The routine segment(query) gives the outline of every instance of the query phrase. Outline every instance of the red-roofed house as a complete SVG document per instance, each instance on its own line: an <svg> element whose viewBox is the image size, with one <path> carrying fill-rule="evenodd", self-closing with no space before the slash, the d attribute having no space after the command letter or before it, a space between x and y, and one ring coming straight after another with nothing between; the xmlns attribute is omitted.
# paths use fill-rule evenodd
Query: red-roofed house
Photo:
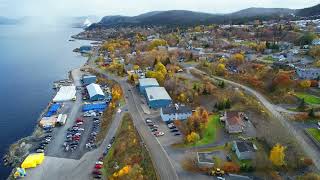
<svg viewBox="0 0 320 180"><path fill-rule="evenodd" d="M241 112L229 111L231 112L225 112L224 117L220 118L222 119L220 120L225 122L225 127L227 132L230 133L239 133L243 132L245 125L242 119L243 115L243 113Z"/></svg>

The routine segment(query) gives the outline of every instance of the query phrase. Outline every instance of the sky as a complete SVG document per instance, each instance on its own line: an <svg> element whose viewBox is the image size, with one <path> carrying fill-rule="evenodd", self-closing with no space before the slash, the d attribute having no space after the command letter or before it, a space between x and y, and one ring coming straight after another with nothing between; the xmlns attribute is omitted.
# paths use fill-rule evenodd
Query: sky
<svg viewBox="0 0 320 180"><path fill-rule="evenodd" d="M131 16L151 11L162 10L174 10L172 9L198 11L212 13L227 13L251 7L263 7L294 8L294 9L312 6L320 3L320 0L156 0L81 0L0 0L0 16L13 17L36 16L56 17L67 16L78 16L95 15L99 16L112 15L127 15Z"/></svg>

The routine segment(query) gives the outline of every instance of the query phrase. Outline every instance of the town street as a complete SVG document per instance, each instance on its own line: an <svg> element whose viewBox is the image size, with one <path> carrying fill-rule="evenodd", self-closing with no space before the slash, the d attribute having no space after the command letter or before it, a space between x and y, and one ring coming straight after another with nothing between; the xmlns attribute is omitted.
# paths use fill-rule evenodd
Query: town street
<svg viewBox="0 0 320 180"><path fill-rule="evenodd" d="M239 88L243 89L243 90L257 98L267 109L267 110L271 112L275 119L279 120L283 127L287 129L292 136L295 137L302 148L305 152L313 161L319 171L320 167L319 150L311 140L309 137L307 137L303 130L304 129L297 129L291 124L276 110L274 105L270 102L262 95L258 92L251 88L241 84L216 76L211 76L212 81L213 80L219 80L224 81L224 82ZM206 73L202 71L193 67L188 68L199 72L203 74Z"/></svg>

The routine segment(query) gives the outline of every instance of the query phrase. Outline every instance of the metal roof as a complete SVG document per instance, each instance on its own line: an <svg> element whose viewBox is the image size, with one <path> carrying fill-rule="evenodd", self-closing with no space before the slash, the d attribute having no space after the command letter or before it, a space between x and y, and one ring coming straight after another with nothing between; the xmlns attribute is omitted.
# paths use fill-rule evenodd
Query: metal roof
<svg viewBox="0 0 320 180"><path fill-rule="evenodd" d="M105 96L105 95L102 90L100 86L98 84L92 83L89 85L85 87L87 88L90 98L91 98L96 95L100 95Z"/></svg>
<svg viewBox="0 0 320 180"><path fill-rule="evenodd" d="M141 78L143 79L139 79L139 82L140 86L159 86L159 85L156 79L154 78Z"/></svg>
<svg viewBox="0 0 320 180"><path fill-rule="evenodd" d="M149 101L158 100L171 100L171 98L164 87L150 87L145 89L146 90L146 94L149 100Z"/></svg>
<svg viewBox="0 0 320 180"><path fill-rule="evenodd" d="M163 115L164 114L175 114L188 113L192 113L192 109L188 106L184 106L180 105L179 107L178 105L178 109L176 106L171 106L162 108Z"/></svg>

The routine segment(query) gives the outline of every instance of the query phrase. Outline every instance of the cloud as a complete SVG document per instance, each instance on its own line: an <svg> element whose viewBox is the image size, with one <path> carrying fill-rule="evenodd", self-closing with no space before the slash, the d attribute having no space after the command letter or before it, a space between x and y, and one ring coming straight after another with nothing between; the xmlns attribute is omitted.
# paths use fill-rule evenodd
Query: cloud
<svg viewBox="0 0 320 180"><path fill-rule="evenodd" d="M319 3L319 0L161 0L157 1L143 0L0 0L0 15L7 16L71 16L94 15L109 15L113 14L130 15L136 15L145 12L159 10L186 9L187 10L200 11L212 13L224 13L231 12L250 7L271 7L294 8L301 8L311 6Z"/></svg>

